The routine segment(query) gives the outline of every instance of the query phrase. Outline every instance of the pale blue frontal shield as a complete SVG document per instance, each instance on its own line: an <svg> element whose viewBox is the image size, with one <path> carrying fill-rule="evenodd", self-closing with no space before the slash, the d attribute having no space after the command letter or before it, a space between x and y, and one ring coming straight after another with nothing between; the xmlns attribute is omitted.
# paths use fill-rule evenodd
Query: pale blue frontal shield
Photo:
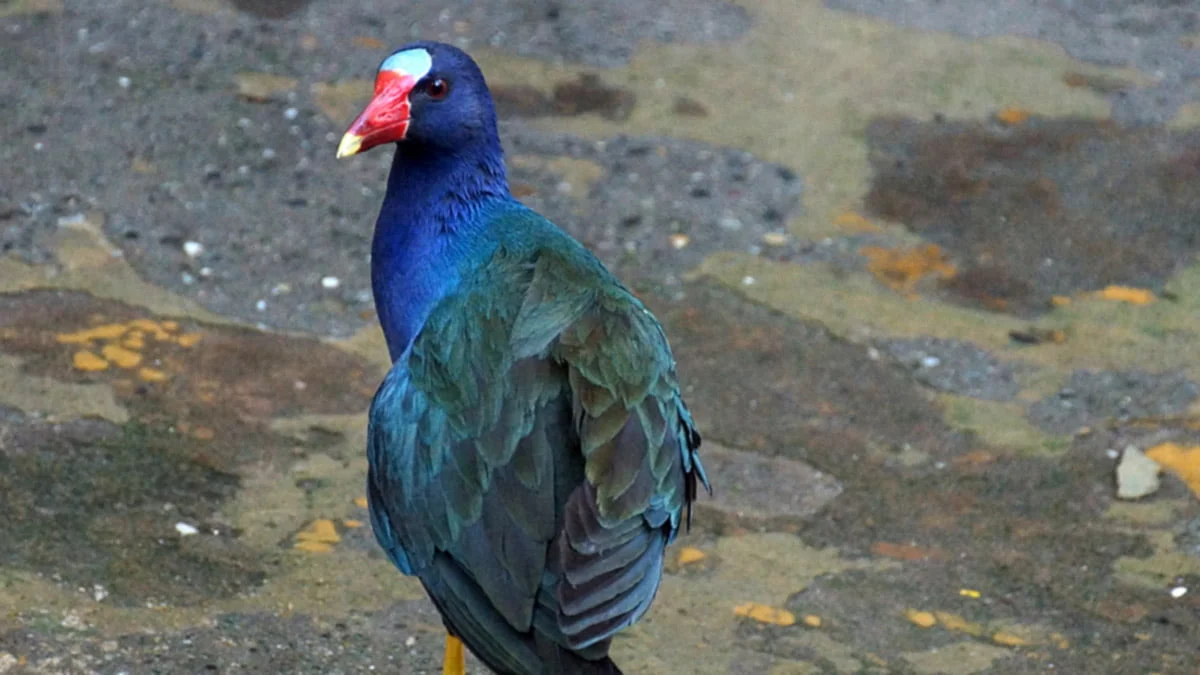
<svg viewBox="0 0 1200 675"><path fill-rule="evenodd" d="M397 52L386 59L380 66L380 72L387 70L412 76L417 82L428 74L432 66L432 60L430 54L425 49L417 48Z"/></svg>

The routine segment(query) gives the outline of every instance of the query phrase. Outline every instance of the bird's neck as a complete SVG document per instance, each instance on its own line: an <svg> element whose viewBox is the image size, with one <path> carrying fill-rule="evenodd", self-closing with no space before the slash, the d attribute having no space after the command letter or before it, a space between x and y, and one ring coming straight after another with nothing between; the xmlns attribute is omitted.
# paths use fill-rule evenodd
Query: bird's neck
<svg viewBox="0 0 1200 675"><path fill-rule="evenodd" d="M393 362L400 356L418 334L433 307L456 288L464 265L486 230L485 215L491 205L511 200L499 140L454 155L404 143L398 144L372 246L372 283L377 311Z"/></svg>

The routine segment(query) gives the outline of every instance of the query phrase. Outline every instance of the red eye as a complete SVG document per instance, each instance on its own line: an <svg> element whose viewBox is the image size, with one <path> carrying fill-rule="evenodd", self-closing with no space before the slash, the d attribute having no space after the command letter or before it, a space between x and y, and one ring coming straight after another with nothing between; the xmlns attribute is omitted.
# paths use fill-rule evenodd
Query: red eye
<svg viewBox="0 0 1200 675"><path fill-rule="evenodd" d="M426 86L426 91L430 98L436 100L440 100L445 98L449 91L449 85L447 81L439 78L432 81Z"/></svg>

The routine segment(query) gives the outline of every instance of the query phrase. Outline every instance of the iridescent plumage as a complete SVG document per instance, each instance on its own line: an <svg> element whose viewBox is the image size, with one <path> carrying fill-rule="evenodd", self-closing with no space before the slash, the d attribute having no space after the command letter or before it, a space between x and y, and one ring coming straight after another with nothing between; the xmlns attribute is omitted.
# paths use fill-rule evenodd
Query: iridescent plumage
<svg viewBox="0 0 1200 675"><path fill-rule="evenodd" d="M475 64L458 49L435 43L417 43L404 49L426 49L433 59L429 78L446 78L452 89L444 101L413 101L411 126L398 148L373 247L372 276L381 323L395 362L370 406L368 493L372 525L379 543L402 572L419 577L453 633L492 669L502 673L618 673L607 654L611 637L647 611L659 585L665 548L688 516L699 483L708 484L696 452L700 440L680 392L670 349L659 322L591 253L547 220L515 201L508 191L490 96Z"/></svg>

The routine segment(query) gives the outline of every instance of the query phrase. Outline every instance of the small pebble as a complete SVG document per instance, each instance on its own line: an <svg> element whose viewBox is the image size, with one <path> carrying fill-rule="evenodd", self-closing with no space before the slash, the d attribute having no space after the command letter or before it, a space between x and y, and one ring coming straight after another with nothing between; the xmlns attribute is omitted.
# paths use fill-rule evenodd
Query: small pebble
<svg viewBox="0 0 1200 675"><path fill-rule="evenodd" d="M752 276L745 276L742 280L743 285L749 286L756 284L756 279Z"/></svg>
<svg viewBox="0 0 1200 675"><path fill-rule="evenodd" d="M203 245L199 242L195 241L186 241L183 245L183 250L187 256L193 258L197 257L203 253L204 249Z"/></svg>
<svg viewBox="0 0 1200 675"><path fill-rule="evenodd" d="M189 273L183 272L181 275L181 281L186 285L192 285L195 281L195 277Z"/></svg>
<svg viewBox="0 0 1200 675"><path fill-rule="evenodd" d="M297 118L298 114L298 110L293 107L285 109L284 114L285 118L289 120L293 120Z"/></svg>
<svg viewBox="0 0 1200 675"><path fill-rule="evenodd" d="M198 534L199 530L195 526L181 521L176 523L174 527L180 536L190 536Z"/></svg>
<svg viewBox="0 0 1200 675"><path fill-rule="evenodd" d="M1182 586L1173 587L1169 592L1172 598L1177 599L1181 598L1188 593L1188 589Z"/></svg>
<svg viewBox="0 0 1200 675"><path fill-rule="evenodd" d="M262 152L262 157L265 159L273 159L276 155L276 151L271 148L264 148Z"/></svg>
<svg viewBox="0 0 1200 675"><path fill-rule="evenodd" d="M338 288L340 285L340 281L337 277L333 276L326 276L321 279L321 284L323 288L332 290Z"/></svg>
<svg viewBox="0 0 1200 675"><path fill-rule="evenodd" d="M255 307L257 311L261 312L266 310L267 304L265 300L260 299L256 302Z"/></svg>
<svg viewBox="0 0 1200 675"><path fill-rule="evenodd" d="M731 231L738 231L742 229L743 225L739 219L731 216L724 216L718 222L719 226L724 229Z"/></svg>
<svg viewBox="0 0 1200 675"><path fill-rule="evenodd" d="M690 242L688 235L680 233L675 233L670 235L669 239L671 247L677 250L680 250L688 246Z"/></svg>
<svg viewBox="0 0 1200 675"><path fill-rule="evenodd" d="M199 271L200 277L210 277L213 272L212 268L208 267L202 267Z"/></svg>
<svg viewBox="0 0 1200 675"><path fill-rule="evenodd" d="M405 646L410 648L416 645L416 638L413 636L409 636L405 641Z"/></svg>
<svg viewBox="0 0 1200 675"><path fill-rule="evenodd" d="M926 368L933 368L939 366L941 362L939 358L934 356L926 356L921 359L920 363L921 367Z"/></svg>
<svg viewBox="0 0 1200 675"><path fill-rule="evenodd" d="M785 246L788 242L788 234L777 232L768 232L763 235L762 238L763 243L769 246L776 247Z"/></svg>
<svg viewBox="0 0 1200 675"><path fill-rule="evenodd" d="M124 76L118 77L118 85L123 89L128 89L131 85L131 78Z"/></svg>

